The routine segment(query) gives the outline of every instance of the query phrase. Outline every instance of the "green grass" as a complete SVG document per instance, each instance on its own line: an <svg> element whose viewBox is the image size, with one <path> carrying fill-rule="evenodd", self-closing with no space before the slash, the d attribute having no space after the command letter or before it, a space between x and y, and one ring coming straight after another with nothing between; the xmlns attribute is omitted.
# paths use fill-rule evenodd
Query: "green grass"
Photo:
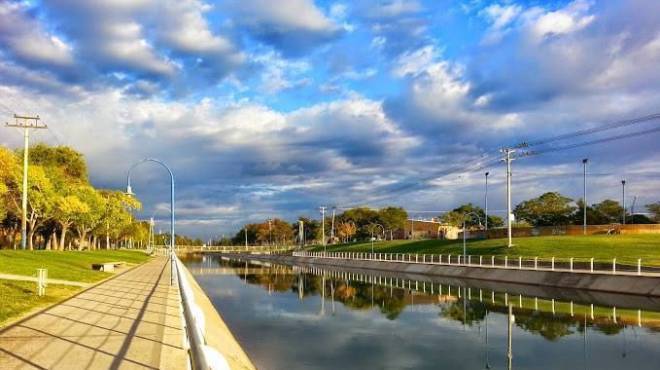
<svg viewBox="0 0 660 370"><path fill-rule="evenodd" d="M88 251L26 251L0 250L0 273L36 276L36 268L48 268L48 278L84 282L95 282L112 275L109 273L97 271L91 269L93 263L121 261L134 264L139 264L150 258L142 251L114 250Z"/></svg>
<svg viewBox="0 0 660 370"><path fill-rule="evenodd" d="M660 266L660 234L634 234L631 235L556 236L514 238L514 247L507 248L507 239L467 240L467 253L473 255L515 256L549 258L555 256L559 261L575 256L576 260L594 258L598 262L611 262L613 258L617 258L617 263L623 263L636 264L639 257L643 264L649 266ZM389 253L450 254L456 255L462 254L462 240L397 240L393 241L374 242L374 252ZM371 242L328 246L328 251L371 252ZM323 247L316 246L310 250L317 251L322 251Z"/></svg>
<svg viewBox="0 0 660 370"><path fill-rule="evenodd" d="M0 327L9 320L36 308L58 302L76 293L80 288L68 286L56 285L49 285L46 289L46 295L41 297L37 296L36 291L36 283L32 282L25 282L0 280L0 320Z"/></svg>

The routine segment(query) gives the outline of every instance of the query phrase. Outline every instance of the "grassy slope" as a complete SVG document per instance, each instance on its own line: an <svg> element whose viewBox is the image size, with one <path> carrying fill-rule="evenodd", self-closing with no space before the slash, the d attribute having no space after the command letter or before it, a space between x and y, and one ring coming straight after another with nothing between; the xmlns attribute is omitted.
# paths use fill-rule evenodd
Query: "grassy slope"
<svg viewBox="0 0 660 370"><path fill-rule="evenodd" d="M72 251L61 252L53 251L24 251L2 250L0 254L0 273L5 273L23 275L36 276L36 268L47 268L49 278L86 282L95 282L107 277L112 274L92 270L91 264L101 262L122 261L135 264L143 262L149 258L144 252L138 251L115 250L89 251L80 252Z"/></svg>
<svg viewBox="0 0 660 370"><path fill-rule="evenodd" d="M36 296L36 284L32 282L24 282L0 280L0 319L0 327L8 320L22 314L39 306L43 306L57 302L72 295L76 292L81 288L59 285L49 285L46 289L46 295L42 297Z"/></svg>
<svg viewBox="0 0 660 370"><path fill-rule="evenodd" d="M515 238L513 248L506 248L507 239L472 240L467 242L467 253L474 255L502 255L532 257L550 257L554 256L559 259L572 257L588 259L593 256L597 261L611 262L612 258L617 258L617 262L635 264L638 258L642 259L644 265L660 266L660 235L655 234L640 234L636 235L560 236ZM395 253L462 254L462 240L422 240L418 241L400 240L395 241L375 242L373 247L376 252ZM345 245L328 246L328 251L350 251L371 252L371 242ZM322 251L323 247L314 247L314 251Z"/></svg>

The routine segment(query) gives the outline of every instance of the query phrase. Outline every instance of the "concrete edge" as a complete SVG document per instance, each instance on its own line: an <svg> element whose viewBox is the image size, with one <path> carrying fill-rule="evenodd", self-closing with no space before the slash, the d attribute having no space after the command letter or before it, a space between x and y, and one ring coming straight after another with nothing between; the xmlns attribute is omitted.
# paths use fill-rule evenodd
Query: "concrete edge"
<svg viewBox="0 0 660 370"><path fill-rule="evenodd" d="M319 265L352 268L359 268L371 270L446 277L488 281L526 285L576 289L631 295L655 297L660 297L660 277L654 277L618 275L603 275L575 274L568 272L556 272L510 269L511 270L481 268L477 266L472 267L439 265L361 260L331 259L277 255L261 256L257 257L233 254L234 257L260 259L274 261L291 261Z"/></svg>
<svg viewBox="0 0 660 370"><path fill-rule="evenodd" d="M229 365L231 369L245 369L252 370L256 369L249 357L238 342L222 318L220 314L213 305L210 299L184 264L181 264L190 283L193 291L195 301L204 314L205 324L205 331L204 335L207 341L207 344L222 354Z"/></svg>

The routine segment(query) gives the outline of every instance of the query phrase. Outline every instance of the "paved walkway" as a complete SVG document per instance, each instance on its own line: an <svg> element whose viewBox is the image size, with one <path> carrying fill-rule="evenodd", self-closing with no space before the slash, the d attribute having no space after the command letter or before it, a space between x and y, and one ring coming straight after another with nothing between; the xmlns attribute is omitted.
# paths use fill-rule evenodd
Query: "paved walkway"
<svg viewBox="0 0 660 370"><path fill-rule="evenodd" d="M0 369L186 369L186 354L182 347L183 334L178 288L170 285L170 269L165 257L158 258L79 294L36 315L23 320L0 331Z"/></svg>

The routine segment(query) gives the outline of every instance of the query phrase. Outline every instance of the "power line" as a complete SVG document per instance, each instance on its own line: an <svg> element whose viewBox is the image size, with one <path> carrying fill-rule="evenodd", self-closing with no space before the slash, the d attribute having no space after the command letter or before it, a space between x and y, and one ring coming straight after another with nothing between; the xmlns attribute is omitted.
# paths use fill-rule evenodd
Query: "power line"
<svg viewBox="0 0 660 370"><path fill-rule="evenodd" d="M655 113L649 115L626 120L618 121L603 125L603 126L580 130L551 137L530 142L523 142L513 147L515 148L524 148L532 146L537 146L547 144L553 142L592 134L608 130L629 126L654 120L660 119L660 113Z"/></svg>
<svg viewBox="0 0 660 370"><path fill-rule="evenodd" d="M604 143L628 138L635 137L658 132L660 131L660 126L655 128L626 134L617 135L600 139L561 146L544 149L529 151L522 153L517 158L532 156L571 149L579 147L592 145Z"/></svg>

